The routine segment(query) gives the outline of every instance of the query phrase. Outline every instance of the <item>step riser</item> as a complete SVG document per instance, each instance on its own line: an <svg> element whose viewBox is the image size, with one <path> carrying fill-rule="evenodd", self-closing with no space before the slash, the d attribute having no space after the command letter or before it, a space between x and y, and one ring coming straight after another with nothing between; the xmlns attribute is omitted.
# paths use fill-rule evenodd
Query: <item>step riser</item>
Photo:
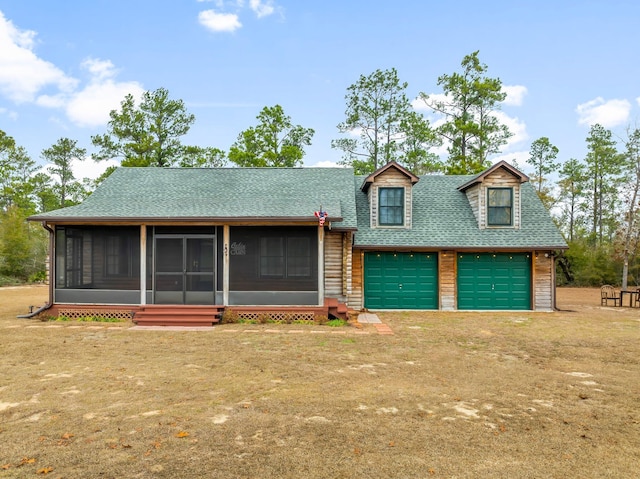
<svg viewBox="0 0 640 479"><path fill-rule="evenodd" d="M183 326L187 327L204 326L212 326L217 323L219 323L224 307L220 306L192 305L145 305L142 310L136 312L133 320L137 325L144 326Z"/></svg>
<svg viewBox="0 0 640 479"><path fill-rule="evenodd" d="M218 322L209 322L187 322L165 321L159 320L157 321L146 321L137 323L138 326L172 326L193 327L212 326Z"/></svg>

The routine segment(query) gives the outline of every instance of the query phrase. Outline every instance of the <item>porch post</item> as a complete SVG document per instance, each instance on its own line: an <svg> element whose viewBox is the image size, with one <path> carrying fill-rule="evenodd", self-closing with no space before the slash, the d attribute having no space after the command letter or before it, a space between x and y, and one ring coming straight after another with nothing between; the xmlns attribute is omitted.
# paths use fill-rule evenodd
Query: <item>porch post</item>
<svg viewBox="0 0 640 479"><path fill-rule="evenodd" d="M147 250L147 234L146 225L142 224L140 227L140 305L146 305L146 288L147 290L146 282Z"/></svg>
<svg viewBox="0 0 640 479"><path fill-rule="evenodd" d="M318 305L320 306L324 305L325 288L324 287L324 227L318 227Z"/></svg>
<svg viewBox="0 0 640 479"><path fill-rule="evenodd" d="M229 286L230 256L229 251L230 233L230 229L229 225L224 225L223 228L223 305L228 307L229 303Z"/></svg>

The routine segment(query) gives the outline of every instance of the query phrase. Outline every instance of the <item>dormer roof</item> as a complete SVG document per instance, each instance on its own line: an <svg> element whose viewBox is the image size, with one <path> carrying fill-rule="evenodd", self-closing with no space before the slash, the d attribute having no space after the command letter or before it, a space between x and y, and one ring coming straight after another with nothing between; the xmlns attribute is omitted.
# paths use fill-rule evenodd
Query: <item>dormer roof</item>
<svg viewBox="0 0 640 479"><path fill-rule="evenodd" d="M412 185L418 182L419 178L408 170L395 161L392 160L385 165L378 169L365 178L360 189L365 193L369 188L375 181L376 177L377 177L392 168L396 169L399 172L407 177L410 181Z"/></svg>
<svg viewBox="0 0 640 479"><path fill-rule="evenodd" d="M505 170L516 178L521 183L529 181L529 177L516 168L503 160L475 176L457 188L463 192L469 188L479 183L482 183L485 178L497 170L501 168Z"/></svg>

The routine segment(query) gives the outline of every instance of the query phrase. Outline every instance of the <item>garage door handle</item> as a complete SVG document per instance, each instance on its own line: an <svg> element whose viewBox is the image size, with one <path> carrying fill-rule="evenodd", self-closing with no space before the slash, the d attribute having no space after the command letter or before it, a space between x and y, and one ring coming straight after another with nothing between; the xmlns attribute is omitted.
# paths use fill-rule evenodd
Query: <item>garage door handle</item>
<svg viewBox="0 0 640 479"><path fill-rule="evenodd" d="M493 283L492 286L492 292L495 288L495 286Z"/></svg>
<svg viewBox="0 0 640 479"><path fill-rule="evenodd" d="M399 289L402 289L402 284L399 284Z"/></svg>

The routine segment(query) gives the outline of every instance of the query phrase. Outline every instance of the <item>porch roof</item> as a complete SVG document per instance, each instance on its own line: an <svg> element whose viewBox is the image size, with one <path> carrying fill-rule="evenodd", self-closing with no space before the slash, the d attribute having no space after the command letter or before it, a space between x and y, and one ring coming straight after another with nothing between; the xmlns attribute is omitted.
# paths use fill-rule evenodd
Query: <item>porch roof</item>
<svg viewBox="0 0 640 479"><path fill-rule="evenodd" d="M327 220L336 228L355 229L357 225L355 202L353 191L354 170L345 168L119 168L81 204L32 216L32 221L101 223L116 221L172 221L178 222L197 221L235 222L247 221L292 222L316 221L314 213L321 208L329 214Z"/></svg>

